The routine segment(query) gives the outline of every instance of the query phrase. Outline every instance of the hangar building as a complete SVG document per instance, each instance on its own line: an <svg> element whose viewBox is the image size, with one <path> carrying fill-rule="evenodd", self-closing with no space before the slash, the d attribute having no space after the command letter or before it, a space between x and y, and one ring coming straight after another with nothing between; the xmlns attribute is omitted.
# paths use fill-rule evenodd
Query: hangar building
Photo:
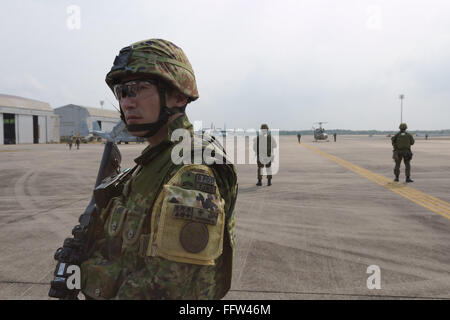
<svg viewBox="0 0 450 320"><path fill-rule="evenodd" d="M60 116L60 133L61 137L80 136L85 137L89 136L93 130L110 132L120 119L120 113L116 111L87 107L71 104L53 109L55 113Z"/></svg>
<svg viewBox="0 0 450 320"><path fill-rule="evenodd" d="M48 103L11 95L0 94L0 145L5 144L40 143L46 143L59 142L59 116L55 115L52 109Z"/></svg>

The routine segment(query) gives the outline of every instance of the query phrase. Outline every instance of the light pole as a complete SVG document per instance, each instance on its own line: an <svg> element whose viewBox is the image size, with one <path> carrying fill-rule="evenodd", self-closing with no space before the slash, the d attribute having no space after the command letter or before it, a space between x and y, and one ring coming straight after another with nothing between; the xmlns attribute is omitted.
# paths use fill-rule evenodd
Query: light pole
<svg viewBox="0 0 450 320"><path fill-rule="evenodd" d="M403 123L403 119L402 121L403 115L403 103L402 103L404 98L404 94L400 94L399 99L400 97L401 105L401 123Z"/></svg>

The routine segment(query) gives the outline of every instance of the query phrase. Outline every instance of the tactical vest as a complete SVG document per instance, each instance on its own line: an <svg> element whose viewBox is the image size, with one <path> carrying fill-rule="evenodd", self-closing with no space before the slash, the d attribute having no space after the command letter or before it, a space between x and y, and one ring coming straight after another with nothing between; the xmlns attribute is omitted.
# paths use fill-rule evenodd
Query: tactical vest
<svg viewBox="0 0 450 320"><path fill-rule="evenodd" d="M111 199L106 207L101 213L100 217L104 227L103 234L107 236L99 244L102 256L115 263L104 266L104 272L111 274L111 281L120 283L119 276L124 269L130 272L143 268L150 251L149 245L151 238L151 226L161 222L153 216L155 203L163 190L163 186L182 169L184 165L175 165L171 159L172 148L176 145L171 142L166 141L156 147L161 151L157 153L150 153L150 157L142 159L131 176L125 183L122 195ZM208 165L214 173L221 197L225 200L225 230L223 244L223 271L226 277L222 277L224 291L218 294L219 299L229 290L231 283L235 239L234 228L234 206L237 195L237 175L233 165L225 163ZM193 143L200 140L202 145L193 145L191 157L194 157L195 152L208 150L215 160L226 162L227 158L224 150L212 137L204 135L198 140L193 139ZM85 293L93 297L97 294L88 288ZM150 190L144 194L138 193L133 190Z"/></svg>
<svg viewBox="0 0 450 320"><path fill-rule="evenodd" d="M400 131L402 132L399 132L395 135L393 140L396 148L398 149L396 150L407 150L411 148L411 137L409 133Z"/></svg>
<svg viewBox="0 0 450 320"><path fill-rule="evenodd" d="M266 150L263 150L263 154L264 156L267 155L267 157L271 157L272 153L272 137L270 132L266 135L265 140L266 138ZM258 131L257 134L257 158L259 161L260 157L260 152L259 148L260 144L260 135Z"/></svg>

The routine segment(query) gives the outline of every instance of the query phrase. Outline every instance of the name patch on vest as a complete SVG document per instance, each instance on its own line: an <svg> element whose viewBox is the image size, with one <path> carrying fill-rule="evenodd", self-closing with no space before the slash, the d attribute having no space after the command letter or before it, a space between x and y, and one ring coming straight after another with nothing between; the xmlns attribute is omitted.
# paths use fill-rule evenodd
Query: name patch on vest
<svg viewBox="0 0 450 320"><path fill-rule="evenodd" d="M207 175L200 174L196 174L195 177L195 189L201 191L209 193L215 193L216 191L216 187L214 186L215 180L216 179L212 177Z"/></svg>
<svg viewBox="0 0 450 320"><path fill-rule="evenodd" d="M197 190L208 193L215 194L216 192L215 182L215 178L208 175L189 172L185 172L182 176L181 181L181 187L185 188Z"/></svg>
<svg viewBox="0 0 450 320"><path fill-rule="evenodd" d="M173 213L173 217L179 219L183 219L212 225L216 225L218 218L218 212L216 212L204 209L193 207L181 205L175 205Z"/></svg>

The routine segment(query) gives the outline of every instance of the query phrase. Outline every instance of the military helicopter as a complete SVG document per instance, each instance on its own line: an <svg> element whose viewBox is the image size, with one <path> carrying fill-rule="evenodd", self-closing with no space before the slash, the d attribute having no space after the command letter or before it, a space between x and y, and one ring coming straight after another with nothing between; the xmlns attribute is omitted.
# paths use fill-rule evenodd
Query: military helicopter
<svg viewBox="0 0 450 320"><path fill-rule="evenodd" d="M313 125L314 137L314 138L316 142L319 140L326 140L328 139L328 135L329 134L325 133L325 129L321 125L328 122L318 122L314 124L319 124L319 128L315 128Z"/></svg>

